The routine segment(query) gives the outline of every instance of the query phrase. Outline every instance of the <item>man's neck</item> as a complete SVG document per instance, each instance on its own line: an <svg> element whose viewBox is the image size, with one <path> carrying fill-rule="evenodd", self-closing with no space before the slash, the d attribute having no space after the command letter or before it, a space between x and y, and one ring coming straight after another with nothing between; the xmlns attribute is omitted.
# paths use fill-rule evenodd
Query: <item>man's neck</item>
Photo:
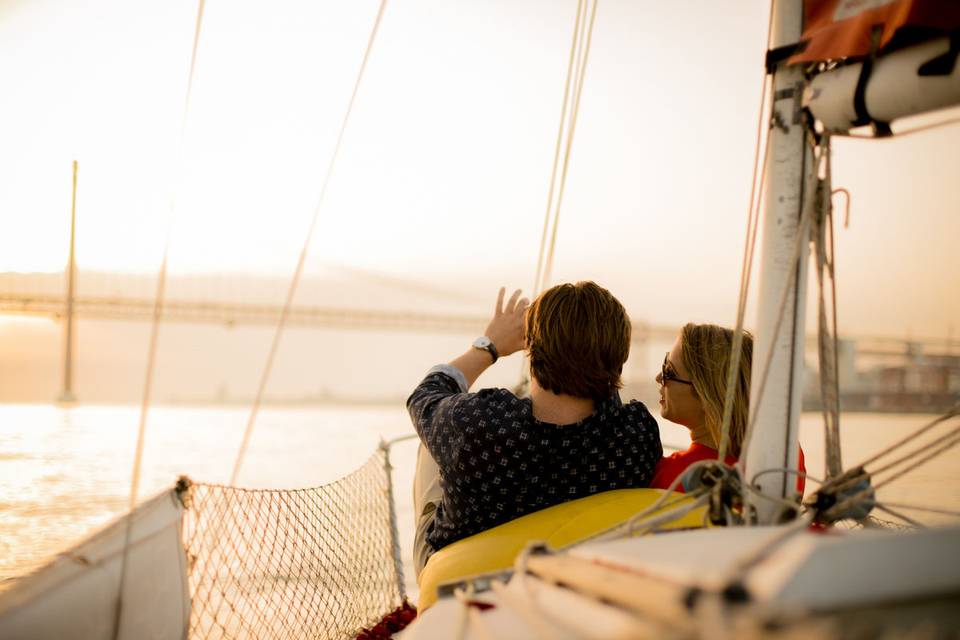
<svg viewBox="0 0 960 640"><path fill-rule="evenodd" d="M593 414L595 408L593 399L587 398L581 398L565 394L557 394L543 389L535 379L531 377L530 392L534 417L542 422L560 425L573 424Z"/></svg>

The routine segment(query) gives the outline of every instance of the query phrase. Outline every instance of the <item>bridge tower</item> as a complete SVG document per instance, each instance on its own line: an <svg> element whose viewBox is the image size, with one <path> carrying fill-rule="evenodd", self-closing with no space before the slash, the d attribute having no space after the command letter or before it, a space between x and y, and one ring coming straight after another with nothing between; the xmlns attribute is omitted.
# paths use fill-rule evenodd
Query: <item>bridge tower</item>
<svg viewBox="0 0 960 640"><path fill-rule="evenodd" d="M70 241L68 262L66 268L66 287L64 321L64 365L63 388L57 402L64 403L72 403L77 401L73 392L74 316L75 277L76 273L75 253L76 199L78 168L78 162L74 159L73 166Z"/></svg>

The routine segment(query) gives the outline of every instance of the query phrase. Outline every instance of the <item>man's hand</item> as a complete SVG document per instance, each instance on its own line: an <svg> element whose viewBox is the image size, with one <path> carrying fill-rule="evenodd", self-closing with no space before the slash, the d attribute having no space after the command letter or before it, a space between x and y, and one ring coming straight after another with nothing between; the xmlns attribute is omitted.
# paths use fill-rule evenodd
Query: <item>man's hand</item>
<svg viewBox="0 0 960 640"><path fill-rule="evenodd" d="M498 293L494 316L485 330L485 334L493 343L499 355L504 357L524 348L524 316L529 303L528 298L520 298L521 290L515 290L504 307L505 288L501 287Z"/></svg>
<svg viewBox="0 0 960 640"><path fill-rule="evenodd" d="M504 307L505 288L501 288L498 294L494 317L487 326L485 334L492 342L500 357L507 356L524 348L524 314L530 302L525 298L519 298L521 290L515 291ZM470 348L466 352L449 363L463 373L468 390L477 379L492 363L491 355L484 350Z"/></svg>

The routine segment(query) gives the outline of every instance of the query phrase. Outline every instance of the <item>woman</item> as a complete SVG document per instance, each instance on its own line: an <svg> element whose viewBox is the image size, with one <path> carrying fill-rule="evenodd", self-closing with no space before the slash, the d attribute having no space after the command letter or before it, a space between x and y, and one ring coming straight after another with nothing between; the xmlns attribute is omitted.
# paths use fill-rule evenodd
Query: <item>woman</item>
<svg viewBox="0 0 960 640"><path fill-rule="evenodd" d="M715 325L690 323L684 326L672 349L665 357L661 371L655 378L660 387L660 414L666 419L686 427L691 431L692 444L687 450L674 453L661 459L657 466L650 487L665 489L692 464L701 460L714 460L718 458L725 395L734 334L732 330ZM729 430L729 441L725 462L735 464L740 456L748 418L753 338L748 332L744 332ZM805 472L804 459L802 449L799 453L799 471ZM805 483L800 475L797 486L802 496ZM684 484L690 480L686 477L674 490L686 491Z"/></svg>

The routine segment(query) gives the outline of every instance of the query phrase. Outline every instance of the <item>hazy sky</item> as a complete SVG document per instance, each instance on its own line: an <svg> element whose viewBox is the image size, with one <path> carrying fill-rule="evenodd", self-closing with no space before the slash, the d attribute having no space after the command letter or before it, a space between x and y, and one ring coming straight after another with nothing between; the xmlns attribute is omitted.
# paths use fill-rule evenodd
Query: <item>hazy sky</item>
<svg viewBox="0 0 960 640"><path fill-rule="evenodd" d="M159 266L168 200L175 191L178 211L171 242L171 270L292 273L379 3L372 1L207 1L181 167L176 160L197 4L178 0L0 0L0 271L59 270L67 257L71 160L80 160L78 258L81 268L152 272ZM507 0L476 2L391 0L387 7L310 252L309 272L340 264L492 295L500 283L530 289L536 261L576 2ZM612 288L637 318L679 323L689 319L734 322L767 23L767 2L600 0L559 233L555 274L559 280L591 278ZM887 142L837 141L834 184L853 191L852 225L838 233L841 331L945 337L951 324L960 338L960 152L960 125Z"/></svg>

